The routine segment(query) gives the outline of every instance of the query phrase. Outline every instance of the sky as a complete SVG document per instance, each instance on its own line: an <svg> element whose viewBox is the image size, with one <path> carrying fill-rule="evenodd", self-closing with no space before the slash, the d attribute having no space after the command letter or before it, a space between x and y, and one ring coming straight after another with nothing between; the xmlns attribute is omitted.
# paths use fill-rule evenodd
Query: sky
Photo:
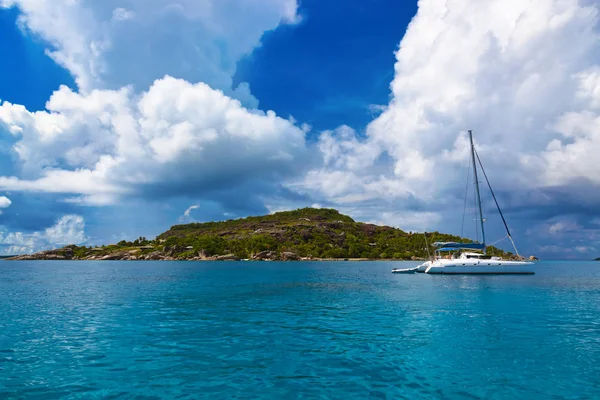
<svg viewBox="0 0 600 400"><path fill-rule="evenodd" d="M0 0L0 252L11 255L70 244L94 245L157 235L175 224L236 218L304 207L333 207L359 221L390 225L412 232L439 231L476 238L467 130L473 130L476 147L520 253L547 259L590 259L600 256L600 69L598 3L590 0L432 0L408 1L386 0L301 0L104 0ZM512 250L488 188L481 187L487 243Z"/></svg>

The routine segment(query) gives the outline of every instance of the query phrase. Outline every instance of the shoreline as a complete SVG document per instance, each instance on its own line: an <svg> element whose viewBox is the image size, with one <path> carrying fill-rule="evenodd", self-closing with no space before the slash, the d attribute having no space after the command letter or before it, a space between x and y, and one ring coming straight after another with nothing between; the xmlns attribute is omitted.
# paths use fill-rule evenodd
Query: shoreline
<svg viewBox="0 0 600 400"><path fill-rule="evenodd" d="M401 262L411 262L409 261L419 262L426 261L426 259L379 259L357 258L302 258L294 260L260 259L220 259L214 258L192 259L176 259L172 258L150 259L100 259L84 259L56 257L48 258L37 258L27 255L21 255L2 258L2 260L13 261L159 261L202 262L384 262L388 261Z"/></svg>

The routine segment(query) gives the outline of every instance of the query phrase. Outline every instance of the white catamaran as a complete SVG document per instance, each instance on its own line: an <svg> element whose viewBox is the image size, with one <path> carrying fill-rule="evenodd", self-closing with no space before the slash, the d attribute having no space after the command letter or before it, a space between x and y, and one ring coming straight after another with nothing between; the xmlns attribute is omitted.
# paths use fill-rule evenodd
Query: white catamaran
<svg viewBox="0 0 600 400"><path fill-rule="evenodd" d="M508 235L518 257L519 255L503 215L493 192L473 143L472 131L468 130L471 148L471 153L476 195L476 200L478 207L478 216L482 237L482 242L461 243L457 242L437 242L432 245L436 248L434 257L415 268L405 269L393 269L393 273L412 272L423 272L429 274L534 274L532 262L508 260L487 255L486 250L484 224L477 171L476 158L481 168ZM442 258L442 252L452 252L451 258Z"/></svg>

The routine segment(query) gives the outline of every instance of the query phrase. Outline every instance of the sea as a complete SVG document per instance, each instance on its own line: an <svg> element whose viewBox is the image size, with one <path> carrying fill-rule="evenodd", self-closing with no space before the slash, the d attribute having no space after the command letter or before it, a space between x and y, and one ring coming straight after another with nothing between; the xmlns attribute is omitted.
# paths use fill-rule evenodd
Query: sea
<svg viewBox="0 0 600 400"><path fill-rule="evenodd" d="M538 262L535 276L448 276L417 274L391 274L391 268L415 266L415 262L306 262L0 261L0 399L469 399L600 399L600 262Z"/></svg>

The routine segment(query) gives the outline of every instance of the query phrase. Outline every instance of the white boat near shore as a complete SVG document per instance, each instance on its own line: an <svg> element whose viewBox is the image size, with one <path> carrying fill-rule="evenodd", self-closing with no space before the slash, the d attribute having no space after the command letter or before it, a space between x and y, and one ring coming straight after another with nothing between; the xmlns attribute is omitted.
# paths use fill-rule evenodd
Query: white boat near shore
<svg viewBox="0 0 600 400"><path fill-rule="evenodd" d="M432 261L428 261L417 267L416 272L424 272L430 274L525 274L534 274L534 271L530 267L532 263L525 261L504 260L499 257L491 257L480 253L462 252L458 257L449 259L438 258Z"/></svg>
<svg viewBox="0 0 600 400"><path fill-rule="evenodd" d="M517 257L521 259L519 255L505 220L476 151L473 142L472 131L469 129L469 135L471 150L471 155L478 210L478 217L482 238L481 242L462 243L458 242L437 242L433 244L435 250L432 259L421 264L415 268L405 269L393 269L393 273L420 272L430 274L444 274L449 275L468 274L525 274L529 275L534 274L531 261L509 260L487 255L485 237L484 222L477 171L477 161L478 161L505 227L507 234L515 250ZM449 252L447 257L442 256L442 252Z"/></svg>

